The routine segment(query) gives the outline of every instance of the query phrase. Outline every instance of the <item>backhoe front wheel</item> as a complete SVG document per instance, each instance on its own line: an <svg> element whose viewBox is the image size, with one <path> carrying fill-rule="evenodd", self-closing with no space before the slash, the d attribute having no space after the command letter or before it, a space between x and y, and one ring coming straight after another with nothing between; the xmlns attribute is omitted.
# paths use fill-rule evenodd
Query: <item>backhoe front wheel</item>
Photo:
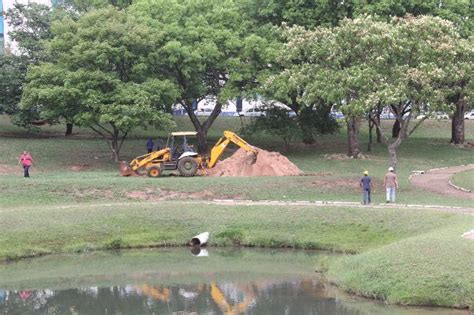
<svg viewBox="0 0 474 315"><path fill-rule="evenodd" d="M198 165L196 160L192 157L188 156L189 157L184 157L178 161L178 170L181 176L189 177L193 176L197 173Z"/></svg>
<svg viewBox="0 0 474 315"><path fill-rule="evenodd" d="M147 176L150 177L155 178L160 176L161 172L161 168L158 166L151 166L147 168Z"/></svg>

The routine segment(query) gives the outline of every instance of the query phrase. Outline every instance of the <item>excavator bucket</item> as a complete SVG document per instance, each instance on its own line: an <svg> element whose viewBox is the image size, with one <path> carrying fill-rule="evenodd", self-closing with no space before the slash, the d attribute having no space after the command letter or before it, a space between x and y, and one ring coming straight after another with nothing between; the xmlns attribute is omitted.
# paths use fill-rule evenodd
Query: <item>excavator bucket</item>
<svg viewBox="0 0 474 315"><path fill-rule="evenodd" d="M245 164L251 165L256 163L257 159L257 152L249 152L251 151L247 152L247 156L245 162L247 163Z"/></svg>
<svg viewBox="0 0 474 315"><path fill-rule="evenodd" d="M120 164L120 175L123 176L137 176L138 174L134 171L131 168L125 161L122 161Z"/></svg>

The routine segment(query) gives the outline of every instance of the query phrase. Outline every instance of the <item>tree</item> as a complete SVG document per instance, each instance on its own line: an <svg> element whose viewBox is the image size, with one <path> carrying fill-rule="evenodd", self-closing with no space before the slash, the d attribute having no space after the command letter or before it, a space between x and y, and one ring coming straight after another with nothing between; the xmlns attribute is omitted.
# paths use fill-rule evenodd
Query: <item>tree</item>
<svg viewBox="0 0 474 315"><path fill-rule="evenodd" d="M256 65L262 65L269 48L265 39L251 32L252 25L239 14L234 1L208 0L158 0L153 2L143 1L133 4L129 11L155 31L151 39L154 44L153 53L149 54L147 61L148 65L153 71L153 77L161 79L166 78L171 80L179 92L176 102L184 107L195 129L198 133L198 152L203 153L208 153L207 134L209 129L220 113L225 102L241 94L241 87L254 80ZM216 98L216 104L210 116L203 120L198 119L195 114L193 104L207 97L212 97Z"/></svg>
<svg viewBox="0 0 474 315"><path fill-rule="evenodd" d="M363 114L370 111L381 104L390 107L400 126L400 133L393 142L383 132L378 121L374 120L388 147L391 166L396 166L397 160L396 152L401 143L415 131L423 120L410 128L411 117L423 108L434 111L442 106L445 95L436 78L445 78L442 59L454 47L458 37L453 24L440 18L426 17L399 19L394 19L389 23L378 21L368 16L352 20L346 19L334 28L318 28L312 31L297 27L288 28L284 31L288 41L283 57L292 60L299 60L299 66L292 69L292 76L299 86L304 88L303 96L309 102L321 96L328 101L342 104L342 110L345 114L348 130L349 155L355 156L359 153L357 145L358 123Z"/></svg>
<svg viewBox="0 0 474 315"><path fill-rule="evenodd" d="M15 3L13 8L8 10L6 14L6 19L12 29L9 33L9 37L17 43L20 55L28 59L28 63L37 64L41 61L47 60L49 56L47 55L44 44L46 40L51 39L53 35L51 31L51 25L53 21L63 15L62 11L53 9L49 6L32 2L28 4Z"/></svg>
<svg viewBox="0 0 474 315"><path fill-rule="evenodd" d="M56 62L44 63L32 69L28 76L21 106L25 109L38 109L42 116L50 118L70 117L75 124L90 128L107 142L111 150L113 160L118 161L121 147L129 132L139 126L154 125L159 128L171 124L171 116L165 113L178 94L170 82L147 78L146 54L154 51L149 37L152 32L122 11L109 7L87 13L76 21L66 18L53 26L54 39L48 44L50 48L49 52Z"/></svg>
<svg viewBox="0 0 474 315"><path fill-rule="evenodd" d="M451 143L456 144L463 144L465 139L464 134L464 114L467 108L468 101L472 95L474 82L471 75L474 71L474 66L472 60L474 60L474 40L472 37L469 39L454 37L449 44L452 49L446 49L440 57L439 61L442 72L441 77L437 72L432 79L438 87L439 86L443 94L445 102L448 106L447 107L452 114Z"/></svg>
<svg viewBox="0 0 474 315"><path fill-rule="evenodd" d="M309 104L305 103L304 96L305 89L299 85L298 80L295 80L293 67L299 67L299 60L281 61L277 59L275 61L282 70L277 74L271 75L267 79L262 75L259 79L265 83L261 89L261 93L268 98L281 102L291 108L297 114L296 118L304 144L311 144L315 143L315 136L318 134L333 133L338 127L337 122L329 116L332 105L320 98L316 98Z"/></svg>
<svg viewBox="0 0 474 315"><path fill-rule="evenodd" d="M250 134L261 133L265 133L279 137L284 141L285 150L288 150L292 141L301 133L297 121L294 117L289 117L288 111L284 108L273 106L265 107L266 116L256 117L246 128L246 133Z"/></svg>
<svg viewBox="0 0 474 315"><path fill-rule="evenodd" d="M436 16L452 22L462 37L467 37L471 36L474 30L473 11L474 2L467 0L463 1L457 0L425 0L421 1L385 0L372 1L370 0L361 1L354 8L354 14L357 16L368 14L386 18L388 22L393 17L404 17L407 15L418 16L427 15Z"/></svg>
<svg viewBox="0 0 474 315"><path fill-rule="evenodd" d="M306 0L279 1L275 0L240 0L242 14L248 17L254 24L259 26L260 30L255 31L262 35L265 34L270 37L277 35L268 30L268 25L281 26L284 22L288 25L298 25L310 29L320 26L336 26L343 18L351 18L368 14L375 15L382 21L389 21L393 16L403 17L408 14L415 16L424 15L430 15L437 16L452 22L462 37L468 37L472 35L474 27L473 1L443 0L412 1L392 0L385 0L373 1L369 0L357 1L336 1ZM462 118L463 98L461 97L459 102L453 101L458 104L452 116L452 142L459 143L464 136L464 123ZM286 103L298 113L298 108L304 108L304 105L290 100L297 100L298 91L290 90L287 98L291 99ZM393 138L397 138L400 130L400 123L396 119L393 126ZM314 141L311 136L305 136L303 140L306 144ZM273 67L274 74L279 71L278 67ZM283 102L281 98L272 97ZM379 131L376 138L380 139ZM450 97L456 99L456 95ZM293 86L289 83L288 87Z"/></svg>
<svg viewBox="0 0 474 315"><path fill-rule="evenodd" d="M367 97L367 105L374 102L380 102L389 105L400 126L400 133L392 142L384 135L389 152L391 166L395 167L397 162L397 150L401 143L411 135L432 112L446 107L446 97L453 94L439 83L460 76L449 73L454 69L464 77L463 73L473 68L467 64L452 62L457 58L448 58L456 54L461 41L457 31L452 22L433 17L423 16L416 18L409 16L403 19L394 19L391 23L392 32L391 37L391 42L387 48L391 54L379 56L378 72L383 74L376 90ZM424 112L428 115L410 127L411 120L418 112ZM448 63L452 67L445 67Z"/></svg>
<svg viewBox="0 0 474 315"><path fill-rule="evenodd" d="M0 84L9 86L10 94L4 96L10 103L8 113L15 124L30 129L33 122L39 118L39 112L31 110L23 110L18 106L23 89L22 87L25 81L28 66L38 65L41 62L50 60L50 58L45 46L46 41L52 39L53 35L51 30L51 26L54 20L57 20L69 14L60 7L54 8L44 5L36 3L23 4L15 3L13 8L6 13L7 21L10 25L12 29L9 34L11 38L15 41L18 47L18 52L11 56L1 57L0 58L16 61L17 68L10 74L15 75L16 80L11 80L7 77L0 77ZM67 123L66 135L72 134L72 124ZM18 93L13 96L12 92Z"/></svg>
<svg viewBox="0 0 474 315"><path fill-rule="evenodd" d="M22 89L22 84L23 84L27 69L27 61L23 56L7 55L0 55L0 113L4 113L8 115L14 115L17 111L17 105L21 99Z"/></svg>
<svg viewBox="0 0 474 315"><path fill-rule="evenodd" d="M272 0L240 0L240 4L243 14L251 18L259 25L270 24L276 26L281 26L284 22L288 25L296 25L303 26L307 28L313 28L317 26L336 26L342 18L352 18L355 5L355 1L351 0L342 1L334 0L290 0L286 1Z"/></svg>
<svg viewBox="0 0 474 315"><path fill-rule="evenodd" d="M355 15L366 14L375 14L382 18L386 18L387 20L393 16L403 17L408 14L415 16L424 15L430 15L439 17L451 21L461 37L466 39L472 36L474 29L473 1L443 0L411 1L402 1L383 0L379 1L368 1L360 3L355 9ZM471 75L460 77L464 72L459 73L458 68L465 68L465 66L456 66L451 62L453 65L452 72L445 72L446 74L451 73L451 79L446 79L446 88L454 92L447 98L447 103L451 104L451 109L452 113L451 117L452 121L451 142L457 144L462 144L464 141L464 123L463 114L466 108L466 95L465 90L469 83ZM400 124L396 120L393 127L393 138L397 138L400 130ZM461 57L456 57L458 63L463 62ZM455 45L460 49L464 51L464 57L466 50L458 47L463 45ZM448 57L448 60L454 61L453 59ZM457 52L462 56L463 52ZM461 42L465 39L459 39ZM472 56L466 55L472 59Z"/></svg>

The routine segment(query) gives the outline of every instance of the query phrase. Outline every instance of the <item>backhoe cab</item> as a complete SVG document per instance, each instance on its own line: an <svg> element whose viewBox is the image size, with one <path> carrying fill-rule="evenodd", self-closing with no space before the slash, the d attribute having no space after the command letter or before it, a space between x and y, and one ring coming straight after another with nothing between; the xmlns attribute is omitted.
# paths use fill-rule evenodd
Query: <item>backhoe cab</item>
<svg viewBox="0 0 474 315"><path fill-rule="evenodd" d="M249 164L253 164L256 160L257 150L233 132L224 130L224 134L214 146L211 150L209 156L199 155L188 141L188 137L196 137L197 132L174 132L170 133L165 148L137 157L128 164L123 161L120 166L120 172L122 176L146 175L150 177L158 177L165 170L177 170L181 176L189 177L196 175L198 169L204 169L214 167L220 157L231 142L237 145L250 153L250 157Z"/></svg>

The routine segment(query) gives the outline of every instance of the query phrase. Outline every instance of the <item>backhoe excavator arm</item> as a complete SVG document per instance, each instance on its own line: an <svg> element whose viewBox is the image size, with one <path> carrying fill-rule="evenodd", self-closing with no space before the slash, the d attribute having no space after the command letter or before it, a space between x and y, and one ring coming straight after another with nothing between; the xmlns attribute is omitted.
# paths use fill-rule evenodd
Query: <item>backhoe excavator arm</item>
<svg viewBox="0 0 474 315"><path fill-rule="evenodd" d="M247 151L253 154L255 158L258 152L255 148L250 145L236 134L230 131L224 131L224 136L220 138L211 150L208 164L208 168L214 167L218 160L221 156L227 147L231 142L237 145Z"/></svg>

